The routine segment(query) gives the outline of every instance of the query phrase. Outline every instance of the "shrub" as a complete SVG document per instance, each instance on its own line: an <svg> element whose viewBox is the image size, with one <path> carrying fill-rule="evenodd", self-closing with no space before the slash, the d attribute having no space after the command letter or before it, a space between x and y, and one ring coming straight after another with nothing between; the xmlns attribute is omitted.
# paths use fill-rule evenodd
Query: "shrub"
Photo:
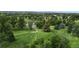
<svg viewBox="0 0 79 59"><path fill-rule="evenodd" d="M36 39L31 45L32 48L43 47L44 47L44 39L42 38L38 38L40 39Z"/></svg>
<svg viewBox="0 0 79 59"><path fill-rule="evenodd" d="M50 26L47 24L46 23L43 27L43 31L46 32L50 32L51 30L50 31Z"/></svg>
<svg viewBox="0 0 79 59"><path fill-rule="evenodd" d="M72 34L79 37L79 23L75 23L73 26L72 30Z"/></svg>
<svg viewBox="0 0 79 59"><path fill-rule="evenodd" d="M64 29L65 28L65 24L64 23L60 23L60 24L55 25L55 29L58 29L56 30L60 29Z"/></svg>
<svg viewBox="0 0 79 59"><path fill-rule="evenodd" d="M7 35L6 37L5 33L1 32L3 33L0 33L0 43L7 40Z"/></svg>
<svg viewBox="0 0 79 59"><path fill-rule="evenodd" d="M35 40L31 45L32 48L51 48L51 43L49 39L39 38Z"/></svg>
<svg viewBox="0 0 79 59"><path fill-rule="evenodd" d="M69 44L69 39L66 39L68 38L62 35L61 35L56 34L52 36L51 41L51 47L54 48L66 48L70 47Z"/></svg>

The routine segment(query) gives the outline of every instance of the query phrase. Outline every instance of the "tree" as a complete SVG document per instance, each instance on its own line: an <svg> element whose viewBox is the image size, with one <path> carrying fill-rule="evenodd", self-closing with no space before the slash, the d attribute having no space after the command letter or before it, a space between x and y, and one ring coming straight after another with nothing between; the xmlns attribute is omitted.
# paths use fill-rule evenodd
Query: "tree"
<svg viewBox="0 0 79 59"><path fill-rule="evenodd" d="M25 23L24 17L22 16L20 16L17 22L17 26L19 30L20 28L20 30L24 29L26 24Z"/></svg>
<svg viewBox="0 0 79 59"><path fill-rule="evenodd" d="M13 30L16 26L17 20L16 16L10 16L10 23L11 23Z"/></svg>
<svg viewBox="0 0 79 59"><path fill-rule="evenodd" d="M11 29L10 25L9 21L8 23L9 17L7 16L0 16L0 34L2 34L0 37L1 40L4 41L2 40L6 40L10 42L16 41L15 40L15 38Z"/></svg>
<svg viewBox="0 0 79 59"><path fill-rule="evenodd" d="M60 35L57 33L52 36L50 42L51 40L51 47L54 48L69 48L70 47L69 40L66 36L63 36L63 34L60 34Z"/></svg>
<svg viewBox="0 0 79 59"><path fill-rule="evenodd" d="M29 20L28 25L29 26L29 30L32 30L32 26L33 22L32 20Z"/></svg>
<svg viewBox="0 0 79 59"><path fill-rule="evenodd" d="M69 33L72 33L74 26L75 22L71 20L68 22L68 27L67 25L68 28L67 29Z"/></svg>
<svg viewBox="0 0 79 59"><path fill-rule="evenodd" d="M73 24L72 33L74 35L79 37L79 22L75 22L75 24Z"/></svg>
<svg viewBox="0 0 79 59"><path fill-rule="evenodd" d="M44 18L44 22L43 31L46 32L50 32L50 19L51 17L46 18L45 16Z"/></svg>
<svg viewBox="0 0 79 59"><path fill-rule="evenodd" d="M56 21L54 22L56 22L55 27L55 29L61 29L65 28L64 19L62 15L53 15L56 17Z"/></svg>

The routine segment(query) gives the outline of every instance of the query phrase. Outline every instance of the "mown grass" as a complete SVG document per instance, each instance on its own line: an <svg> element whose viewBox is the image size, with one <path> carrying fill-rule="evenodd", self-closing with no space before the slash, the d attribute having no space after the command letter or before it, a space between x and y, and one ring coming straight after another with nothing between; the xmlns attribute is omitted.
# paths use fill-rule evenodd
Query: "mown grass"
<svg viewBox="0 0 79 59"><path fill-rule="evenodd" d="M49 39L53 36L51 35L55 35L55 33L56 33L61 36L62 36L62 35L67 37L69 39L71 48L79 48L79 38L77 37L72 36L70 33L67 33L66 29L58 30L53 30L50 32L43 32L43 31L39 29L36 33L36 31L33 31L22 30L18 31L13 31L14 33L14 35L16 39L16 41L12 43L7 43L5 47L4 45L3 47L16 48L30 48L30 45L35 41L33 40L37 40L39 38L44 38L45 42L48 38Z"/></svg>

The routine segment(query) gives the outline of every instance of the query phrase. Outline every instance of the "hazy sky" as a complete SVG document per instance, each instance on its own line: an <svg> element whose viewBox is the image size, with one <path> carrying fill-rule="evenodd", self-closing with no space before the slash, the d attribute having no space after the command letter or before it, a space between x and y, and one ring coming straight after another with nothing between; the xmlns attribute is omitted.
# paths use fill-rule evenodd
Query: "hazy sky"
<svg viewBox="0 0 79 59"><path fill-rule="evenodd" d="M0 11L79 11L79 1L77 0L0 0Z"/></svg>

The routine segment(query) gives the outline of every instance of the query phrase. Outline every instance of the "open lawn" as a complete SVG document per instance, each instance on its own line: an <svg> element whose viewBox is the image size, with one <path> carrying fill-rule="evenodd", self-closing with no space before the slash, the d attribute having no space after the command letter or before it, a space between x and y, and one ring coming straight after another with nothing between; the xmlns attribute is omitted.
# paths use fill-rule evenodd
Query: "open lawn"
<svg viewBox="0 0 79 59"><path fill-rule="evenodd" d="M33 40L37 40L39 38L44 38L44 40L50 39L52 36L53 35L55 35L55 33L59 34L61 36L62 35L67 36L67 37L70 41L70 46L73 48L79 48L79 38L77 37L72 36L71 34L67 33L65 29L58 30L54 30L50 32L43 32L43 31L39 29L40 30L34 31L29 31L25 30L13 31L14 33L14 35L16 39L16 41L12 43L7 43L5 41L4 45L6 43L6 45L2 47L6 47L17 48L30 48L30 45L35 41Z"/></svg>

